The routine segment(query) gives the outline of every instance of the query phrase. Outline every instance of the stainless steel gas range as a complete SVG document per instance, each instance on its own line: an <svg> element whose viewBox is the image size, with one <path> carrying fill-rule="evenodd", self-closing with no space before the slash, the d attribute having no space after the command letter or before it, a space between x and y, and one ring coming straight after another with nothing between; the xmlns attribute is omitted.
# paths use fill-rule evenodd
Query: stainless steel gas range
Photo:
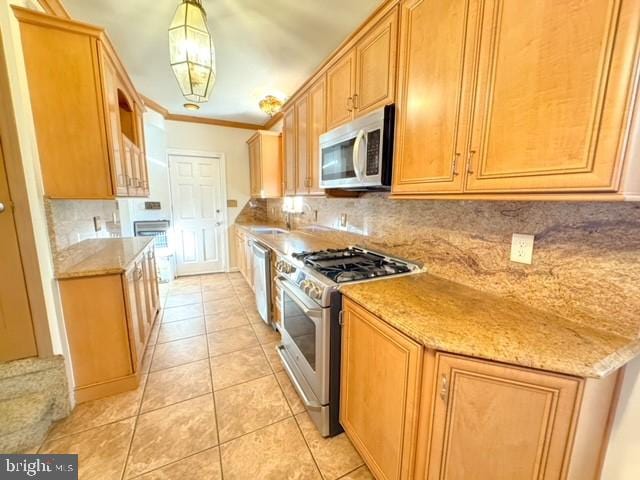
<svg viewBox="0 0 640 480"><path fill-rule="evenodd" d="M342 296L340 292L340 284L379 280L393 276L406 275L422 271L420 265L357 247L350 247L345 249L295 253L289 258L276 261L277 283L282 293L280 299L282 344L277 348L288 375L302 399L312 419L323 436L334 436L342 431L339 420L341 325Z"/></svg>

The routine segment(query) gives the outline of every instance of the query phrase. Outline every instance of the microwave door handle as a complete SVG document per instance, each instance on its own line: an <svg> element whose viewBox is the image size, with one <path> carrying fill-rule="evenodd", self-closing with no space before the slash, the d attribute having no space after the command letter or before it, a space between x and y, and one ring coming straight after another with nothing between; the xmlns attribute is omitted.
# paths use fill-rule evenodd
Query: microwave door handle
<svg viewBox="0 0 640 480"><path fill-rule="evenodd" d="M360 130L356 138L354 146L353 155L353 165L356 176L359 181L362 181L362 174L360 166L360 152L364 141L366 136L365 130Z"/></svg>

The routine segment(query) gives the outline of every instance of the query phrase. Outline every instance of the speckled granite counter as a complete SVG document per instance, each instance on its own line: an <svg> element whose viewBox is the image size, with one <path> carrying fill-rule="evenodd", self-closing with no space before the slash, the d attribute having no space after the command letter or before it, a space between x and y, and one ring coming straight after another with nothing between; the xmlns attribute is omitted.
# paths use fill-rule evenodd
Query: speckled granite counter
<svg viewBox="0 0 640 480"><path fill-rule="evenodd" d="M90 239L77 243L59 252L54 259L55 274L57 279L62 279L101 275L116 274L124 272L136 258L154 239L147 237L126 238Z"/></svg>
<svg viewBox="0 0 640 480"><path fill-rule="evenodd" d="M284 228L279 224L236 224L236 226L242 229L247 233L275 251L285 255L290 255L295 252L323 250L329 248L340 248L345 246L328 241L316 239L312 236L313 230L306 231L294 231L276 234L260 233L256 232L255 229L264 228Z"/></svg>
<svg viewBox="0 0 640 480"><path fill-rule="evenodd" d="M533 309L521 303L492 295L428 274L419 274L392 279L344 286L342 292L374 314L427 348L555 372L585 377L601 378L615 371L640 354L640 339L631 339L591 328L548 313Z"/></svg>

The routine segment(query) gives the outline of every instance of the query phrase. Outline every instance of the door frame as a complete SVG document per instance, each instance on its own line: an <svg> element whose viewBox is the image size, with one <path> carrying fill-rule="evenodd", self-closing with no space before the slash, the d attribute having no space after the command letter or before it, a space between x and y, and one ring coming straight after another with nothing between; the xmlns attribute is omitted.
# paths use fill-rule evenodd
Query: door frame
<svg viewBox="0 0 640 480"><path fill-rule="evenodd" d="M3 155L14 215L14 219L25 280L38 357L47 357L53 355L53 348L41 271L40 266L36 240L30 208L27 186L23 168L23 158L17 129L4 47L0 38L0 136L2 140Z"/></svg>
<svg viewBox="0 0 640 480"><path fill-rule="evenodd" d="M167 151L167 162L170 197L170 205L172 228L174 224L174 210L171 171L172 156L203 157L208 158L220 158L220 171L222 179L221 186L221 195L224 200L223 216L225 227L225 232L223 236L223 241L222 245L224 250L222 254L224 262L224 266L223 271L228 273L230 268L230 254L229 241L230 229L227 202L227 186L226 163L226 154L218 152L200 150L168 148Z"/></svg>

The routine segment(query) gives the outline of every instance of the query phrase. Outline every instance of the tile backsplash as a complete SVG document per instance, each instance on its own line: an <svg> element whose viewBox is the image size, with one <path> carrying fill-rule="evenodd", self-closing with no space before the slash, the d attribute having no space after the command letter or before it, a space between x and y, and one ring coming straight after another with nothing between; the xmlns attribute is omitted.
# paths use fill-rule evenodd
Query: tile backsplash
<svg viewBox="0 0 640 480"><path fill-rule="evenodd" d="M54 253L80 241L91 238L103 238L120 237L121 233L117 202L113 200L50 200L45 200L48 223L50 242ZM96 233L93 217L100 217L102 224L102 230Z"/></svg>
<svg viewBox="0 0 640 480"><path fill-rule="evenodd" d="M429 272L491 293L518 299L538 308L552 311L575 321L635 338L640 335L640 204L533 202L505 202L398 200L389 199L387 194L371 193L358 198L305 198L304 213L293 216L294 226L317 225L331 227L327 231L313 233L342 244L357 244L398 256L423 262ZM533 265L516 264L510 261L511 238L513 233L535 234ZM282 222L281 199L266 200L266 220ZM341 227L341 217L346 213L346 227Z"/></svg>

